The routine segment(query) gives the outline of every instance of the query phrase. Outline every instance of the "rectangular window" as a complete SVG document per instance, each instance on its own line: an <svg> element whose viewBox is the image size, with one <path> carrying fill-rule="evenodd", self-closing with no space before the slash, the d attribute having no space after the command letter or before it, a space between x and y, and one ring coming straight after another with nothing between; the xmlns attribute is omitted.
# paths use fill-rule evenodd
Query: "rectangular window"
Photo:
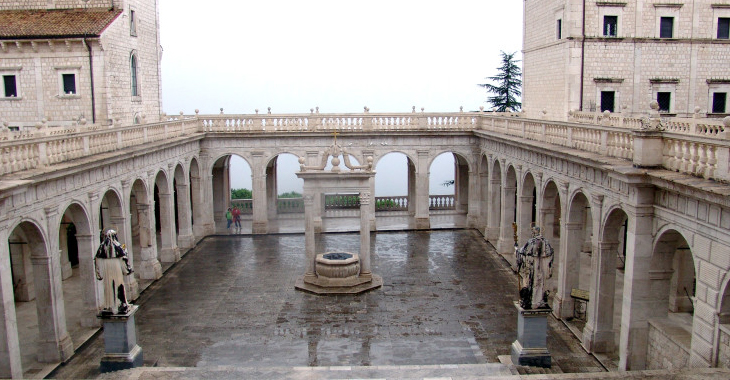
<svg viewBox="0 0 730 380"><path fill-rule="evenodd" d="M723 92L714 92L713 95L712 113L726 113L726 109L727 93Z"/></svg>
<svg viewBox="0 0 730 380"><path fill-rule="evenodd" d="M661 17L660 22L660 38L673 38L673 31L674 17Z"/></svg>
<svg viewBox="0 0 730 380"><path fill-rule="evenodd" d="M618 16L604 16L603 27L603 36L610 37L617 37Z"/></svg>
<svg viewBox="0 0 730 380"><path fill-rule="evenodd" d="M557 39L562 39L562 19L558 19L557 21L556 30L556 35Z"/></svg>
<svg viewBox="0 0 730 380"><path fill-rule="evenodd" d="M614 112L615 96L615 92L613 91L601 91L601 102L600 107L601 107L600 111L602 112L607 110L613 113Z"/></svg>
<svg viewBox="0 0 730 380"><path fill-rule="evenodd" d="M659 111L662 112L670 112L671 100L671 92L658 92L657 95L657 99L656 99L659 105Z"/></svg>
<svg viewBox="0 0 730 380"><path fill-rule="evenodd" d="M63 86L63 93L67 95L76 94L76 87L75 74L62 74Z"/></svg>
<svg viewBox="0 0 730 380"><path fill-rule="evenodd" d="M4 96L7 97L16 97L18 96L17 91L16 76L14 75L5 75L3 76L4 88Z"/></svg>
<svg viewBox="0 0 730 380"><path fill-rule="evenodd" d="M717 39L730 39L730 18L726 18L720 17L719 19L718 17L717 35Z"/></svg>
<svg viewBox="0 0 730 380"><path fill-rule="evenodd" d="M129 12L130 18L130 33L133 37L137 35L137 28L136 24L137 22L136 17L136 13L135 11L130 9L130 14Z"/></svg>

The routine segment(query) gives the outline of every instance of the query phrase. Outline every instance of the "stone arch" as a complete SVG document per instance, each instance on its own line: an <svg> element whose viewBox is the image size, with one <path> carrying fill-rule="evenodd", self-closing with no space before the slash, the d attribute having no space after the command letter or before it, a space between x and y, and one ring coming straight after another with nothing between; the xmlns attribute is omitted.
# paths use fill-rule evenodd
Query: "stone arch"
<svg viewBox="0 0 730 380"><path fill-rule="evenodd" d="M465 213L468 211L469 193L469 177L471 164L469 159L460 152L447 150L437 154L429 159L428 169L429 173L429 196L430 200L429 205L429 210L454 210L458 213ZM430 186L436 184L433 179L434 174L432 169L438 158L451 153L454 161L454 171L453 180L446 180L439 184L453 185L453 199L447 194L433 194L436 186Z"/></svg>
<svg viewBox="0 0 730 380"><path fill-rule="evenodd" d="M400 149L393 149L395 150L382 151L376 152L373 156L373 167L375 168L378 164L381 159L386 156L390 154L397 153L405 155L409 161L415 164L417 160L412 153L408 153L406 150Z"/></svg>
<svg viewBox="0 0 730 380"><path fill-rule="evenodd" d="M22 357L31 358L43 363L50 363L67 360L73 353L73 345L67 331L63 292L59 292L62 280L59 271L53 269L58 266L58 255L49 251L48 236L37 221L30 218L22 218L11 230L8 241L13 276L12 279L16 301L24 284L18 282L24 282L26 291L33 290L24 295L28 298L19 300L25 304L17 304L14 311L37 319L32 325L37 325L37 336L17 342L17 336L8 335L7 339L16 340ZM20 309L34 307L35 313L25 313ZM29 368L32 362L23 362L22 367ZM35 356L26 354L35 351Z"/></svg>
<svg viewBox="0 0 730 380"><path fill-rule="evenodd" d="M501 234L501 225L502 217L501 213L502 195L502 166L498 158L491 161L490 180L490 202L489 209L490 211L487 220L488 225L487 230L487 239L493 243L493 245L497 245L499 239Z"/></svg>
<svg viewBox="0 0 730 380"><path fill-rule="evenodd" d="M109 188L102 194L99 210L99 219L98 233L102 233L109 229L113 229L117 231L120 241L125 242L129 239L128 238L125 233L124 227L125 219L125 214L123 210L123 199L117 188Z"/></svg>
<svg viewBox="0 0 730 380"><path fill-rule="evenodd" d="M188 173L189 177L191 206L191 216L194 236L196 241L201 239L206 234L205 229L205 219L203 190L205 185L203 184L204 179L197 156L190 160Z"/></svg>
<svg viewBox="0 0 730 380"><path fill-rule="evenodd" d="M176 232L177 234L176 238L177 246L186 250L192 248L195 243L192 226L192 221L191 202L189 176L186 172L183 164L179 163L175 166L173 178L173 198Z"/></svg>
<svg viewBox="0 0 730 380"><path fill-rule="evenodd" d="M519 188L521 193L518 196L518 209L517 221L519 232L519 241L524 242L531 237L531 226L537 225L537 189L534 177L531 172L526 171L521 178L522 184Z"/></svg>
<svg viewBox="0 0 730 380"><path fill-rule="evenodd" d="M72 201L64 210L60 222L62 228L59 228L59 248L63 282L64 298L67 302L65 306L80 309L83 313L72 313L67 315L76 315L78 319L70 319L66 322L71 332L82 328L96 328L99 324L96 316L97 310L98 288L94 276L94 265L93 260L98 240L97 231L92 228L91 215L82 202ZM76 261L64 260L63 256L67 255L70 250L71 243L75 244L77 257ZM69 288L76 289L76 293L71 292ZM74 286L65 286L67 281ZM63 272L68 271L68 276Z"/></svg>
<svg viewBox="0 0 730 380"><path fill-rule="evenodd" d="M153 192L155 220L155 231L157 235L157 250L160 263L161 262L173 263L179 260L179 249L177 245L177 235L175 230L173 190L167 173L163 170L159 170L155 176Z"/></svg>
<svg viewBox="0 0 730 380"><path fill-rule="evenodd" d="M573 317L575 307L581 304L575 305L575 300L570 296L572 289L590 290L591 275L591 260L590 251L592 247L590 239L586 245L586 235L590 236L589 224L592 217L589 196L581 189L577 189L568 197L567 212L563 224L566 235L557 258L559 262L558 269L558 295L554 300L559 317L567 320ZM589 309L585 309L585 320L589 320L592 316Z"/></svg>
<svg viewBox="0 0 730 380"><path fill-rule="evenodd" d="M722 326L717 326L718 332L718 338L716 338L717 350L717 367L730 368L730 340L730 274L726 274L725 278L723 282L722 291L719 295L718 306L718 324Z"/></svg>
<svg viewBox="0 0 730 380"><path fill-rule="evenodd" d="M284 150L273 155L266 164L266 177L267 217L270 219L277 218L279 213L303 212L303 199L294 200L288 199L279 201L279 197L282 193L280 187L280 183L286 173L289 180L294 179L297 185L297 189L291 190L303 194L303 180L297 178L295 173L299 170L298 155ZM282 161L284 161L284 166L282 167Z"/></svg>
<svg viewBox="0 0 730 380"><path fill-rule="evenodd" d="M253 199L240 199L232 200L231 193L232 186L231 181L231 161L235 155L242 163L246 165L250 171L251 175L251 193L257 191L253 183L254 168L250 159L239 154L228 153L218 155L211 165L209 171L211 177L212 187L212 200L214 229L215 233L227 233L226 209L234 205L239 208L244 216L253 214Z"/></svg>
<svg viewBox="0 0 730 380"><path fill-rule="evenodd" d="M480 191L479 195L480 209L480 213L478 222L478 226L486 240L488 234L488 216L491 210L490 209L489 198L490 164L487 155L481 153L479 161L479 170L478 187Z"/></svg>
<svg viewBox="0 0 730 380"><path fill-rule="evenodd" d="M503 161L502 164L505 165L501 186L501 216L499 240L497 246L497 251L501 254L514 266L514 236L513 223L517 223L517 198L518 178L517 171L513 164Z"/></svg>
<svg viewBox="0 0 730 380"><path fill-rule="evenodd" d="M373 163L376 174L374 178L374 194L380 197L388 197L382 202L375 201L375 211L407 211L410 213L415 213L416 186L416 162L412 160L409 155L400 151L391 151L380 156ZM391 187L395 186L398 190L396 191L386 191L383 187L384 183L390 184ZM380 163L388 164L387 171L378 169ZM384 161L384 157L390 157ZM405 190L404 194L401 190Z"/></svg>
<svg viewBox="0 0 730 380"><path fill-rule="evenodd" d="M619 346L621 327L621 318L616 318L617 314L621 316L623 304L623 287L625 255L628 220L628 215L618 204L607 208L599 233L597 244L597 252L593 252L597 273L592 277L590 299L588 306L591 311L583 332L583 345L589 352L604 353L614 352L615 348Z"/></svg>
<svg viewBox="0 0 730 380"><path fill-rule="evenodd" d="M136 178L132 184L130 191L130 203L129 207L131 238L130 250L135 270L134 274L137 278L147 280L152 280L160 278L162 274L161 267L158 257L156 232L155 227L155 206L150 196L149 188L147 182L140 178Z"/></svg>

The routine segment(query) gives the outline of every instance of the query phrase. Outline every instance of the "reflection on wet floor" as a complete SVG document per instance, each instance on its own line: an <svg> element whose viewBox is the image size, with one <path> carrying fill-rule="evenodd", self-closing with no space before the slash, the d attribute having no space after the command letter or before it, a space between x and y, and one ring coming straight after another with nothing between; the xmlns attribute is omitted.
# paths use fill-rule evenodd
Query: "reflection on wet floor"
<svg viewBox="0 0 730 380"><path fill-rule="evenodd" d="M156 361L158 366L229 366L255 367L278 366L363 366L386 365L474 364L498 361L498 355L507 355L516 335L516 278L509 266L476 231L468 230L377 233L372 236L373 272L384 278L384 287L358 296L319 296L294 290L294 281L305 269L303 235L223 236L207 238L146 290L137 302L142 306L137 315L138 341L143 350L146 362ZM567 372L601 371L600 365L580 348L579 343L562 324L550 318L548 346L557 370ZM104 349L101 337L96 337L67 364L53 375L58 378L91 377L98 375L98 364ZM318 251L358 251L359 238L356 233L318 235Z"/></svg>

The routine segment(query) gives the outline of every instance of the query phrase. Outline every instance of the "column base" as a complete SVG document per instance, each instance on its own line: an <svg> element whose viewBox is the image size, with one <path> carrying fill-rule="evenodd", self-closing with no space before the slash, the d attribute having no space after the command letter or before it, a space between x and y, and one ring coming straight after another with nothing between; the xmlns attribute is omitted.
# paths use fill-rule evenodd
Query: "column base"
<svg viewBox="0 0 730 380"><path fill-rule="evenodd" d="M105 354L101 359L99 368L101 373L111 372L121 370L129 369L143 366L143 355L141 347L136 345L129 354Z"/></svg>
<svg viewBox="0 0 730 380"><path fill-rule="evenodd" d="M572 298L565 299L561 298L560 294L556 294L553 300L553 314L556 318L561 319L573 318L573 302Z"/></svg>
<svg viewBox="0 0 730 380"><path fill-rule="evenodd" d="M414 217L415 224L415 228L419 230L425 230L430 229L430 218L428 217L416 217L415 219Z"/></svg>
<svg viewBox="0 0 730 380"><path fill-rule="evenodd" d="M160 261L165 262L176 262L180 260L180 256L179 249L178 247L175 247L171 248L163 248L160 253Z"/></svg>
<svg viewBox="0 0 730 380"><path fill-rule="evenodd" d="M160 262L156 259L149 260L143 260L140 264L138 272L141 279L150 280L155 280L161 278L162 274L161 266Z"/></svg>
<svg viewBox="0 0 730 380"><path fill-rule="evenodd" d="M38 345L37 360L40 362L45 363L64 362L72 356L74 352L73 344L71 339L66 333L58 342L54 341L40 341Z"/></svg>
<svg viewBox="0 0 730 380"><path fill-rule="evenodd" d="M547 368L551 368L551 356L547 349L529 349L522 347L519 341L512 342L511 351L511 358L514 365L531 366Z"/></svg>
<svg viewBox="0 0 730 380"><path fill-rule="evenodd" d="M66 262L61 264L61 268L62 280L65 280L72 276L72 266L70 262Z"/></svg>
<svg viewBox="0 0 730 380"><path fill-rule="evenodd" d="M178 236L178 247L179 247L186 250L191 248L194 247L195 243L195 239L194 234L191 233L187 234Z"/></svg>
<svg viewBox="0 0 730 380"><path fill-rule="evenodd" d="M599 331L597 332L593 330L592 326L586 324L583 331L582 345L587 352L596 353L604 353L613 352L614 348L614 331Z"/></svg>
<svg viewBox="0 0 730 380"><path fill-rule="evenodd" d="M267 234L268 232L268 222L266 221L254 221L252 225L252 233L255 234Z"/></svg>
<svg viewBox="0 0 730 380"><path fill-rule="evenodd" d="M139 296L139 284L137 280L133 275L128 275L130 276L125 276L125 284L127 295L127 299L130 301L136 300Z"/></svg>

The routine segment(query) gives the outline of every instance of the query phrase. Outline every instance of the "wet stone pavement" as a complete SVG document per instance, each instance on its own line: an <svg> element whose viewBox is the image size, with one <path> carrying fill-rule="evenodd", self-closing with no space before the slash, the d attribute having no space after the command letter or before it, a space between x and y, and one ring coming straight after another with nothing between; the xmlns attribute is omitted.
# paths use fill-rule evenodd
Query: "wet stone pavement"
<svg viewBox="0 0 730 380"><path fill-rule="evenodd" d="M516 339L516 278L506 262L473 230L377 233L372 235L372 270L383 277L384 287L355 296L319 296L295 290L295 279L304 273L304 235L216 236L207 238L147 289L136 303L141 306L136 316L139 344L143 350L145 363L165 367L201 367L352 366L474 364L498 362L498 355L508 355L511 343ZM561 322L549 318L548 347L553 356L554 372L584 372L603 371L598 362L583 351L578 342ZM55 378L91 378L99 375L98 367L103 351L103 336L99 333L67 363L51 375ZM359 238L356 233L318 235L317 251L358 251Z"/></svg>

